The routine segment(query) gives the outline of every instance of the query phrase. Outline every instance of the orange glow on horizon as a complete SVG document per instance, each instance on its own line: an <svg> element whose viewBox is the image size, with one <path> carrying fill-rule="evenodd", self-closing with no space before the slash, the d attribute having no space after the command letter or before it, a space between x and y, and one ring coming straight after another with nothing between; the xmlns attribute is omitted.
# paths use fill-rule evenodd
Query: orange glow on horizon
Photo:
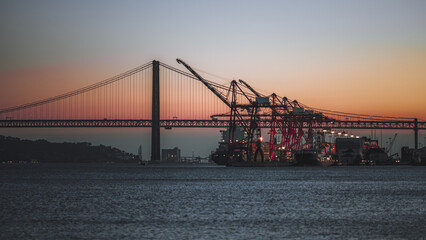
<svg viewBox="0 0 426 240"><path fill-rule="evenodd" d="M308 72L294 71L287 71L281 77L278 70L269 76L263 76L262 81L252 80L248 77L244 80L254 87L289 97L312 107L345 112L373 115L417 118L426 120L426 96L424 92L426 85L424 78L426 74L426 55L418 54L402 56L404 61L398 61L393 58L380 62L380 58L366 59L369 61L352 65L338 64L336 69L330 67L322 69L315 68ZM112 73L113 69L105 73L103 64L77 64L65 66L50 66L5 72L0 72L0 78L2 85L0 89L0 108L6 108L58 95L67 92L101 81L118 73ZM161 118L168 119L175 117L179 119L209 119L210 115L225 113L229 111L226 106L203 85L199 83L191 86L184 83L160 81L161 95ZM139 101L146 105L142 111L150 111L150 94ZM132 117L136 107L134 106L122 111L123 117ZM150 113L143 113L144 117L149 118ZM139 87L150 87L149 83ZM277 80L283 78L287 81Z"/></svg>

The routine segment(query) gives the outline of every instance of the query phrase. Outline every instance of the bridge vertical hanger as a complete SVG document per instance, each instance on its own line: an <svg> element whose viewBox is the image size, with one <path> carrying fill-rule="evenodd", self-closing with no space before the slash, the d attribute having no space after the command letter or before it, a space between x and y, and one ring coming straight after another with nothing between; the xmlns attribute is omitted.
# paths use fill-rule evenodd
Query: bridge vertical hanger
<svg viewBox="0 0 426 240"><path fill-rule="evenodd" d="M153 67L152 90L152 130L151 153L151 161L158 161L161 159L160 156L160 98L159 75L159 62L155 60L152 63Z"/></svg>

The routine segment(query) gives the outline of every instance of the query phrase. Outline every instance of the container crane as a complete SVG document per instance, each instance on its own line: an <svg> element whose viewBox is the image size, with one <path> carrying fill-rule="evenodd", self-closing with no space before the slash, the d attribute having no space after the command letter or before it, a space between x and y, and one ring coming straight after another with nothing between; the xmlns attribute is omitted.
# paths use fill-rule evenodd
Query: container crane
<svg viewBox="0 0 426 240"><path fill-rule="evenodd" d="M397 134L396 132L393 138L390 142L388 148L385 152L388 154L392 148L394 143L397 136Z"/></svg>
<svg viewBox="0 0 426 240"><path fill-rule="evenodd" d="M224 94L208 81L202 77L190 66L180 59L176 59L178 63L183 65L201 82L223 102L230 108L230 114L213 115L221 117L229 117L230 121L229 129L228 154L230 161L256 161L256 157L253 150L255 141L256 143L262 138L258 127L261 121L271 121L269 157L271 161L275 160L275 151L283 146L283 150L287 153L292 153L300 149L309 143L312 138L312 122L315 118L314 111L304 111L303 107L295 100L290 102L286 97L282 98L274 94L268 96L264 96L252 88L249 84L242 80L237 81L233 80L230 85L227 94ZM237 142L234 137L234 133L237 126L241 126L246 135L242 141ZM277 144L275 140L276 128L281 129L281 143ZM244 96L249 104L237 103L237 94ZM303 131L304 123L308 123L309 130L307 137ZM300 140L303 136L307 142L303 144ZM258 152L258 146L255 151ZM245 91L247 88L249 92ZM231 96L229 100L229 93Z"/></svg>
<svg viewBox="0 0 426 240"><path fill-rule="evenodd" d="M270 146L269 156L271 160L275 160L275 151L281 147L286 145L286 150L297 150L301 148L301 138L305 137L306 142L305 145L311 142L312 136L312 122L313 118L312 114L305 114L298 116L294 116L288 109L301 108L300 104L295 99L292 103L285 97L281 100L274 92L268 97L264 97L255 90L247 83L240 79L239 81L247 88L256 95L256 103L268 101L268 104L263 104L261 105L269 107L271 111ZM275 139L276 129L278 127L281 131L281 143L277 144ZM308 122L309 124L308 136L304 136L303 127L303 122ZM272 102L270 104L269 100L270 98ZM284 128L285 124L288 127Z"/></svg>
<svg viewBox="0 0 426 240"><path fill-rule="evenodd" d="M197 73L193 68L180 59L175 59L178 63L183 65L201 82L223 102L231 109L230 113L229 140L228 142L229 156L231 160L235 157L241 160L243 156L242 152L244 151L249 159L250 159L252 155L252 151L253 135L254 131L257 127L257 120L253 118L257 112L257 108L255 104L242 90L238 85L238 84L234 79L231 83L228 93L231 92L231 101L228 100L228 98ZM236 142L234 136L235 130L237 126L237 121L239 124L247 134L247 138L241 143ZM237 89L246 97L250 104L237 104ZM248 120L243 113L241 112L245 110L250 113L250 120Z"/></svg>

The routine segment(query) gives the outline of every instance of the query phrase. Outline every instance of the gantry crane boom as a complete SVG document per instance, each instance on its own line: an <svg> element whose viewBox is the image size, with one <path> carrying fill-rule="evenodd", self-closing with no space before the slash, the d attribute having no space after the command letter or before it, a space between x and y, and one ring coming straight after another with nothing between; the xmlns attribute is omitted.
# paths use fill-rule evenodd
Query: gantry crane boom
<svg viewBox="0 0 426 240"><path fill-rule="evenodd" d="M239 78L239 82L246 86L246 87L256 95L256 97L262 97L261 95L248 84L244 81L240 79Z"/></svg>
<svg viewBox="0 0 426 240"><path fill-rule="evenodd" d="M201 82L211 91L223 102L229 107L231 108L231 105L224 96L220 93L212 86L202 77L186 63L180 59L176 59L176 61L180 64L184 65L197 79Z"/></svg>

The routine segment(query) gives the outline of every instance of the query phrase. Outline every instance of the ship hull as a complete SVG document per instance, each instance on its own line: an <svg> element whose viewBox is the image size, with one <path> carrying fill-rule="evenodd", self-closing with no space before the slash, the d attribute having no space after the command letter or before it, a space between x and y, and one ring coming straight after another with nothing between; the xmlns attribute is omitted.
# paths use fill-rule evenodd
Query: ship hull
<svg viewBox="0 0 426 240"><path fill-rule="evenodd" d="M307 151L303 150L295 153L295 157L296 163L293 165L298 166L321 166L320 160L319 162L318 160L318 156L317 152L313 151Z"/></svg>

